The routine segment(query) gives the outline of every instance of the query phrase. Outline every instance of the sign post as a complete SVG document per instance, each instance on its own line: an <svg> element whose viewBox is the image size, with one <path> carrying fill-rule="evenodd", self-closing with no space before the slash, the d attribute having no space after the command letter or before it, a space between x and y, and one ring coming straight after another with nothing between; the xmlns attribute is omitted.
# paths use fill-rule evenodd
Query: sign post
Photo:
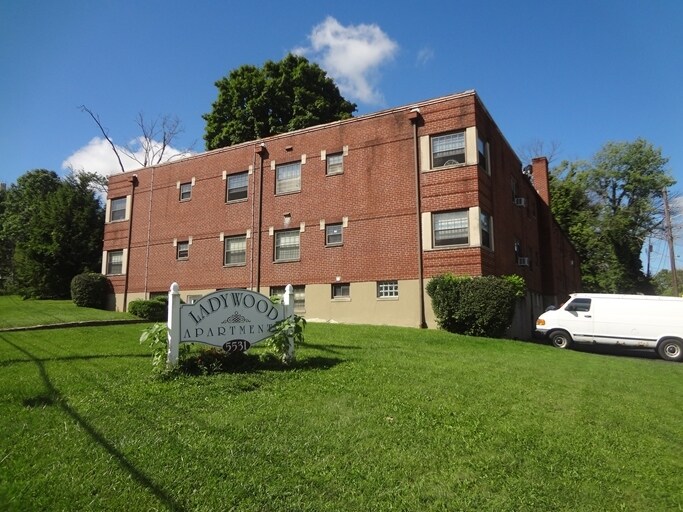
<svg viewBox="0 0 683 512"><path fill-rule="evenodd" d="M256 344L272 336L279 323L294 318L293 286L286 286L282 304L275 304L266 296L256 292L242 289L229 289L213 292L190 304L180 304L179 284L173 283L170 288L168 299L168 342L167 365L170 369L178 364L179 344L185 342L199 342L222 348L228 352L245 351ZM288 332L289 345L286 358L290 361L294 359L294 346L292 333Z"/></svg>

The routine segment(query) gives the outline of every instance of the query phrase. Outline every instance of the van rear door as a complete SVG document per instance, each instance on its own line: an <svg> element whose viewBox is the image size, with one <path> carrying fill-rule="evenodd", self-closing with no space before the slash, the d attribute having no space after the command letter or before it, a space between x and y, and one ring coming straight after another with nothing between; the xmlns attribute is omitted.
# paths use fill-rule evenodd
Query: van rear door
<svg viewBox="0 0 683 512"><path fill-rule="evenodd" d="M591 298L574 298L563 308L561 318L561 324L570 334L575 342L590 342L594 341L593 335L594 331L593 306Z"/></svg>

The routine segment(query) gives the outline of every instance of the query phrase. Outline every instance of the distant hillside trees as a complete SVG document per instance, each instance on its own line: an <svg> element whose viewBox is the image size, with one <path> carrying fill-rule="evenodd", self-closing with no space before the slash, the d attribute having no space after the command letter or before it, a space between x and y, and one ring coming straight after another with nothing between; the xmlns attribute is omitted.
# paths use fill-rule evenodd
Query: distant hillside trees
<svg viewBox="0 0 683 512"><path fill-rule="evenodd" d="M552 171L550 186L551 190L551 209L555 218L574 244L581 258L581 270L584 290L611 293L653 293L652 285L642 268L641 253L647 237L662 227L662 192L676 182L666 169L668 159L662 156L661 150L640 137L632 142L609 142L588 161L564 161Z"/></svg>
<svg viewBox="0 0 683 512"><path fill-rule="evenodd" d="M25 297L44 298L69 298L71 278L85 270L100 270L104 221L104 210L94 189L102 180L94 173L71 174L62 180L54 171L39 169L25 173L0 198L0 246L4 247L0 261L0 289L5 292L17 292Z"/></svg>
<svg viewBox="0 0 683 512"><path fill-rule="evenodd" d="M317 64L311 63L304 57L290 54L279 62L267 61L262 68L251 65L245 65L233 70L215 83L218 90L218 99L213 103L211 111L203 116L206 122L205 135L206 149L210 150L329 122L350 118L356 109L356 105L345 100L335 84Z"/></svg>

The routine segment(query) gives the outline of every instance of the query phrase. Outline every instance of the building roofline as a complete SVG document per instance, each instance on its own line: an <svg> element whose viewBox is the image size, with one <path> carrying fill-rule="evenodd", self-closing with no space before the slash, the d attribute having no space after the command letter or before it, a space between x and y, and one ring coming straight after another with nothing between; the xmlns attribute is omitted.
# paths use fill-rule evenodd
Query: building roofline
<svg viewBox="0 0 683 512"><path fill-rule="evenodd" d="M115 173L116 177L126 174L139 172L144 169L164 167L168 165L174 165L178 163L206 157L238 149L257 145L296 135L315 132L335 126L339 126L394 114L403 111L409 111L415 108L436 104L460 98L471 96L477 97L477 93L473 88L462 92L412 103L350 118L317 125L292 131L252 140L220 148L209 150L172 161L145 167L142 167L122 173ZM478 99L481 105L489 116L491 117L481 101L481 99Z"/></svg>

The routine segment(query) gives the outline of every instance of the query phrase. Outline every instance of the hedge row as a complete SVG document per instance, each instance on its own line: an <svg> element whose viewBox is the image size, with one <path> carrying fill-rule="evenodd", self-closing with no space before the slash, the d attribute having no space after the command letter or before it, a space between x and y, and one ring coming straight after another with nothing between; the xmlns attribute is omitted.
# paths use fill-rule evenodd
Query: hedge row
<svg viewBox="0 0 683 512"><path fill-rule="evenodd" d="M475 336L502 337L512 322L517 298L525 294L524 280L518 276L456 277L450 274L442 274L431 279L426 289L432 300L432 306L440 327L450 332Z"/></svg>

